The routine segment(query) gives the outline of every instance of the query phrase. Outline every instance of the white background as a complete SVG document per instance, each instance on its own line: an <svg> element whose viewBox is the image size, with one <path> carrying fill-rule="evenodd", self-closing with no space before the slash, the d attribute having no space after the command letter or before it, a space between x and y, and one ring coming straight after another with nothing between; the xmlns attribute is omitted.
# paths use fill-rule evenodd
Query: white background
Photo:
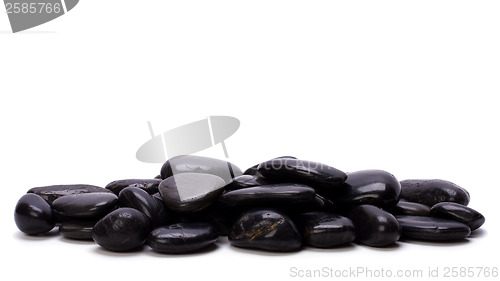
<svg viewBox="0 0 500 281"><path fill-rule="evenodd" d="M2 249L1 279L45 280L57 278L76 280L149 280L185 280L189 278L227 280L292 280L290 268L307 269L363 267L374 269L423 269L425 278L429 267L459 266L499 266L498 181L500 151L499 114L500 66L500 6L498 1L168 1L82 0L73 10L61 18L24 32L12 34L6 13L0 13L0 136ZM453 181L471 192L471 206L486 215L485 229L463 243L439 244L399 242L397 247L378 249L359 245L329 250L306 249L297 253L275 255L264 252L236 249L222 239L215 250L200 254L175 256L154 254L146 247L139 253L115 254L104 251L94 244L69 241L57 236L28 238L17 230L13 218L14 206L19 198L32 186L68 183L89 183L103 186L114 179L152 177L158 175L161 164L145 164L134 159L137 148L150 138L146 121L151 121L156 134L210 115L235 115L241 122L241 127L226 143L230 159L242 169L276 156L289 155L325 163L346 171L374 168L390 171L398 178L440 178ZM201 154L223 158L222 146L214 146Z"/></svg>

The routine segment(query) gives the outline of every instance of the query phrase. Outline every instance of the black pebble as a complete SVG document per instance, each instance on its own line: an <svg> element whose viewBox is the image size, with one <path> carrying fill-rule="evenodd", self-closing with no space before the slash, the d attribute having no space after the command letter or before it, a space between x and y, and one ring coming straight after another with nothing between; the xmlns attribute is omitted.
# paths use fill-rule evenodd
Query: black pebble
<svg viewBox="0 0 500 281"><path fill-rule="evenodd" d="M128 207L136 209L144 213L151 221L153 228L167 223L168 218L164 209L163 205L156 200L144 190L140 188L131 186L125 188L120 191L119 196L119 202L121 207Z"/></svg>
<svg viewBox="0 0 500 281"><path fill-rule="evenodd" d="M423 216L430 216L430 207L426 205L418 203L412 202L403 201L399 201L397 205L394 208L390 209L390 213L394 215L404 215Z"/></svg>
<svg viewBox="0 0 500 281"><path fill-rule="evenodd" d="M298 250L302 244L302 238L296 226L288 216L272 209L252 209L242 214L235 222L228 237L231 244L238 247L259 249L273 251L291 251Z"/></svg>
<svg viewBox="0 0 500 281"><path fill-rule="evenodd" d="M132 208L120 208L105 216L95 224L92 233L93 240L99 245L107 250L120 252L133 250L143 245L150 231L150 220L144 213Z"/></svg>
<svg viewBox="0 0 500 281"><path fill-rule="evenodd" d="M153 230L149 235L147 239L147 244L155 251L165 253L184 253L196 251L204 248L212 244L217 240L219 236L215 228L211 225L207 223L178 223L170 225L159 227Z"/></svg>
<svg viewBox="0 0 500 281"><path fill-rule="evenodd" d="M310 246L321 248L334 247L352 242L355 238L355 231L354 226L351 220L345 217L336 214L318 211L313 211L300 214L295 221L299 227L303 238L304 243Z"/></svg>
<svg viewBox="0 0 500 281"><path fill-rule="evenodd" d="M350 211L348 216L353 222L356 232L356 239L360 242L368 246L379 247L389 246L395 243L401 237L401 227L396 218L391 214L373 205L361 205L354 208Z"/></svg>
<svg viewBox="0 0 500 281"><path fill-rule="evenodd" d="M477 229L483 225L485 221L485 217L477 211L473 209L457 203L449 202L443 202L435 205L431 208L430 213L432 217L437 217L442 218L449 219L466 224L472 230Z"/></svg>
<svg viewBox="0 0 500 281"><path fill-rule="evenodd" d="M469 236L471 232L470 228L466 225L452 220L437 218L417 216L396 216L402 227L402 237L418 240L433 241L452 241L465 239Z"/></svg>
<svg viewBox="0 0 500 281"><path fill-rule="evenodd" d="M71 218L101 218L115 208L118 203L118 197L112 193L82 193L80 194L75 194L63 196L53 201L52 205L53 209L63 216Z"/></svg>
<svg viewBox="0 0 500 281"><path fill-rule="evenodd" d="M27 191L29 193L34 193L40 196L50 204L56 199L63 196L84 193L89 193L100 192L98 193L107 192L112 192L109 190L98 186L83 184L71 184L67 185L56 185L37 187L32 188Z"/></svg>
<svg viewBox="0 0 500 281"><path fill-rule="evenodd" d="M22 196L16 204L14 216L15 222L19 230L29 235L43 234L51 230L55 225L56 221L55 216L50 206L43 198L35 194L29 193Z"/></svg>
<svg viewBox="0 0 500 281"><path fill-rule="evenodd" d="M92 231L96 221L69 221L67 222L63 222L59 227L59 233L66 238L78 240L92 240Z"/></svg>
<svg viewBox="0 0 500 281"><path fill-rule="evenodd" d="M441 202L455 202L467 206L470 200L470 195L465 189L451 182L438 179L425 180L417 179L405 180L401 181L401 199L408 201L419 203L432 207L434 205Z"/></svg>

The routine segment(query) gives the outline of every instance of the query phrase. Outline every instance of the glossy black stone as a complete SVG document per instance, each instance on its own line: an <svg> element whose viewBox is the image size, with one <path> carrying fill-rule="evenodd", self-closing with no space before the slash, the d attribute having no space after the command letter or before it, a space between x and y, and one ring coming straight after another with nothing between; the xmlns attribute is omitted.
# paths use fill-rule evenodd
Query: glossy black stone
<svg viewBox="0 0 500 281"><path fill-rule="evenodd" d="M242 175L237 177L236 177L228 184L224 187L224 191L229 191L241 189L251 187L265 185L270 184L269 181L262 177L253 175Z"/></svg>
<svg viewBox="0 0 500 281"><path fill-rule="evenodd" d="M93 240L99 245L107 250L120 252L133 250L143 245L150 231L151 227L149 218L144 213L132 208L119 208L104 217L96 223L92 231Z"/></svg>
<svg viewBox="0 0 500 281"><path fill-rule="evenodd" d="M15 222L19 230L29 235L43 234L49 231L55 226L56 220L53 212L49 204L41 197L35 194L28 193L22 196L16 204L14 215Z"/></svg>
<svg viewBox="0 0 500 281"><path fill-rule="evenodd" d="M309 185L317 189L334 189L342 186L342 183L346 180L347 176L344 172L330 166L321 163L296 159L286 158L276 158L259 164L258 169L259 173L270 180L276 182L295 182Z"/></svg>
<svg viewBox="0 0 500 281"><path fill-rule="evenodd" d="M408 201L424 204L431 207L436 204L442 202L455 202L467 206L470 200L470 195L465 189L451 182L438 179L422 180L424 179L412 179L410 180L405 180L401 181L401 186L402 190L401 195L401 199Z"/></svg>
<svg viewBox="0 0 500 281"><path fill-rule="evenodd" d="M53 201L52 205L53 209L63 216L73 218L101 218L112 210L116 208L118 203L118 197L112 193L83 193L79 194L75 194L63 196Z"/></svg>
<svg viewBox="0 0 500 281"><path fill-rule="evenodd" d="M385 171L379 170L364 170L353 172L348 174L347 180L345 182L345 187L338 197L334 198L335 202L345 206L351 207L365 204L374 205L385 209L389 209L395 206L399 200L401 192L401 187L399 181L391 174Z"/></svg>
<svg viewBox="0 0 500 281"><path fill-rule="evenodd" d="M98 193L107 192L112 192L109 190L98 186L83 184L72 184L68 185L56 185L37 187L32 188L27 191L29 193L34 193L40 196L44 199L50 204L56 199L63 196L77 194L85 193L89 193L100 192Z"/></svg>
<svg viewBox="0 0 500 281"><path fill-rule="evenodd" d="M207 223L179 223L171 225L164 226L154 229L149 235L147 239L147 244L155 251L165 253L184 253L197 251L213 244L217 240L219 236L216 229L211 225Z"/></svg>
<svg viewBox="0 0 500 281"><path fill-rule="evenodd" d="M168 216L166 215L166 211L161 203L156 200L144 190L140 188L131 186L125 188L120 191L119 196L119 202L121 207L128 207L136 209L144 213L150 220L153 228L158 226L165 225L168 220Z"/></svg>
<svg viewBox="0 0 500 281"><path fill-rule="evenodd" d="M391 214L396 215L403 215L422 216L430 216L430 207L426 205L418 203L412 202L403 201L399 201L397 205L393 208L390 211Z"/></svg>
<svg viewBox="0 0 500 281"><path fill-rule="evenodd" d="M170 177L164 180L160 183L159 190L165 204L168 208L177 212L184 213L196 212L206 208L216 201L222 192L225 185L226 184L222 178L211 174L195 173L182 173Z"/></svg>
<svg viewBox="0 0 500 281"><path fill-rule="evenodd" d="M350 211L348 216L354 224L356 232L356 239L363 244L374 247L380 247L389 246L396 242L400 238L402 229L396 218L391 214L373 205L361 205L356 207L355 207Z"/></svg>
<svg viewBox="0 0 500 281"><path fill-rule="evenodd" d="M322 248L334 247L352 242L355 238L355 231L354 226L351 220L345 217L336 214L318 211L313 211L300 214L295 221L299 228L303 238L303 242L308 245L313 247Z"/></svg>
<svg viewBox="0 0 500 281"><path fill-rule="evenodd" d="M477 229L483 225L485 221L485 217L477 211L473 209L457 203L451 202L441 202L433 206L430 210L430 215L433 217L437 217L447 219L449 219L466 224L471 230Z"/></svg>
<svg viewBox="0 0 500 281"><path fill-rule="evenodd" d="M242 175L241 169L235 165L229 162L213 158L191 155L183 155L174 157L165 162L161 169L161 175L163 180L175 174L176 175L182 173L197 173L210 174L218 176L224 180L226 184L231 182L232 178Z"/></svg>
<svg viewBox="0 0 500 281"><path fill-rule="evenodd" d="M124 179L122 180L117 180L112 182L108 184L105 188L113 192L114 194L119 195L120 191L127 187L136 187L144 190L149 194L153 194L158 192L158 187L162 179Z"/></svg>
<svg viewBox="0 0 500 281"><path fill-rule="evenodd" d="M453 241L465 239L469 236L471 232L470 228L466 225L452 220L437 218L417 216L396 216L397 219L402 227L402 237L418 240L433 241Z"/></svg>
<svg viewBox="0 0 500 281"><path fill-rule="evenodd" d="M96 221L70 221L64 222L59 226L59 233L66 238L70 239L81 240L92 240L92 231Z"/></svg>
<svg viewBox="0 0 500 281"><path fill-rule="evenodd" d="M288 216L275 210L269 209L253 209L242 214L235 222L228 237L231 244L238 247L259 249L273 251L291 251L298 250L302 244L302 238L296 226Z"/></svg>
<svg viewBox="0 0 500 281"><path fill-rule="evenodd" d="M276 206L283 205L288 205L312 202L315 198L316 193L314 189L306 185L298 184L282 183L284 184L275 184L252 187L236 190L225 193L219 198L219 202L225 205L234 207L239 206L253 206L272 205Z"/></svg>

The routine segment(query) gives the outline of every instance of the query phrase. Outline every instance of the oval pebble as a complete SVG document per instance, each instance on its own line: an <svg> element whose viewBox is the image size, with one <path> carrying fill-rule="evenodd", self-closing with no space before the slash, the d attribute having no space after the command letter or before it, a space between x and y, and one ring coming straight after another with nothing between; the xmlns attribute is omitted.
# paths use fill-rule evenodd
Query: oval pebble
<svg viewBox="0 0 500 281"><path fill-rule="evenodd" d="M119 208L108 214L96 223L92 231L93 240L99 245L107 250L120 252L133 250L143 245L150 231L150 220L144 213L132 208Z"/></svg>
<svg viewBox="0 0 500 281"><path fill-rule="evenodd" d="M79 194L73 194L60 197L52 202L53 209L63 216L73 218L101 218L115 208L118 203L118 197L112 193L83 193Z"/></svg>
<svg viewBox="0 0 500 281"><path fill-rule="evenodd" d="M438 179L412 179L401 181L401 199L412 202L420 203L431 207L436 204L442 202L455 202L467 206L470 200L470 195L465 189L451 182Z"/></svg>
<svg viewBox="0 0 500 281"><path fill-rule="evenodd" d="M417 216L396 216L397 219L402 227L402 236L405 238L428 241L452 241L465 239L469 236L471 232L470 228L466 225L452 220L437 218Z"/></svg>
<svg viewBox="0 0 500 281"><path fill-rule="evenodd" d="M362 205L355 207L349 212L348 217L353 222L356 232L356 239L363 244L374 247L383 247L392 245L400 238L402 229L396 218L391 214L373 205Z"/></svg>
<svg viewBox="0 0 500 281"><path fill-rule="evenodd" d="M68 185L54 185L38 187L35 187L28 190L27 193L34 193L40 196L50 204L55 200L60 197L68 195L78 194L85 193L92 193L97 192L101 193L112 192L109 190L99 186L84 184L70 184Z"/></svg>
<svg viewBox="0 0 500 281"><path fill-rule="evenodd" d="M235 222L228 237L231 244L238 247L249 248L273 251L291 251L298 250L302 244L302 238L296 226L288 216L272 209L252 209L242 214Z"/></svg>
<svg viewBox="0 0 500 281"><path fill-rule="evenodd" d="M69 239L82 240L92 240L92 231L96 221L68 221L62 223L59 227L59 233L64 237Z"/></svg>
<svg viewBox="0 0 500 281"><path fill-rule="evenodd" d="M433 206L430 211L431 216L434 217L449 219L466 224L471 230L475 230L482 226L485 222L485 218L482 214L477 211L473 209L457 203L451 202L442 202Z"/></svg>
<svg viewBox="0 0 500 281"><path fill-rule="evenodd" d="M132 186L130 186L121 190L118 197L119 201L121 207L128 207L136 209L144 213L150 220L153 228L167 223L168 218L164 209L163 205L156 200L144 190L140 188Z"/></svg>
<svg viewBox="0 0 500 281"><path fill-rule="evenodd" d="M29 193L22 196L16 204L14 215L15 222L19 230L29 235L33 235L42 234L50 231L55 226L56 220L55 216L49 204L39 195Z"/></svg>
<svg viewBox="0 0 500 281"><path fill-rule="evenodd" d="M217 240L219 236L215 228L211 225L207 223L178 223L176 224L159 227L153 230L149 235L147 239L147 244L155 251L163 253L184 253L197 251L213 244Z"/></svg>
<svg viewBox="0 0 500 281"><path fill-rule="evenodd" d="M316 211L314 212L309 212L303 213L298 216L296 221L302 235L304 243L312 247L323 248L334 247L352 242L355 238L355 231L354 226L351 220L345 217L331 213Z"/></svg>

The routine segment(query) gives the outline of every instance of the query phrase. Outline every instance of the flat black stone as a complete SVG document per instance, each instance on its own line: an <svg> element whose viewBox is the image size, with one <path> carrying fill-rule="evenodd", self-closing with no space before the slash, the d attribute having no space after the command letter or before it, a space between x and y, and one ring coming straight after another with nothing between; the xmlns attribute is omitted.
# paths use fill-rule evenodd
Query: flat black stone
<svg viewBox="0 0 500 281"><path fill-rule="evenodd" d="M237 206L248 206L277 205L288 205L306 203L314 201L316 193L314 189L306 185L300 184L283 183L283 184L264 185L236 190L225 193L219 198L219 202L224 205L236 207Z"/></svg>
<svg viewBox="0 0 500 281"><path fill-rule="evenodd" d="M113 192L114 194L119 195L120 191L127 187L136 187L145 190L149 194L153 194L158 192L158 187L162 179L124 179L122 180L117 180L112 182L108 184L105 188Z"/></svg>
<svg viewBox="0 0 500 281"><path fill-rule="evenodd" d="M150 231L151 227L149 218L144 213L132 208L120 208L105 216L95 224L92 233L93 240L99 245L107 250L120 252L133 250L143 245Z"/></svg>
<svg viewBox="0 0 500 281"><path fill-rule="evenodd" d="M75 194L63 196L53 201L52 205L53 209L63 216L71 218L101 218L112 210L116 208L118 203L118 197L112 193L83 193L79 194Z"/></svg>
<svg viewBox="0 0 500 281"><path fill-rule="evenodd" d="M241 169L235 165L229 162L213 158L191 155L183 155L174 157L165 162L161 169L161 176L163 180L175 174L176 175L182 173L199 173L216 175L222 178L226 183L226 184L231 182L232 178L242 175Z"/></svg>
<svg viewBox="0 0 500 281"><path fill-rule="evenodd" d="M396 218L391 214L373 205L362 205L355 207L350 211L348 216L352 221L355 227L356 233L356 239L363 244L374 247L380 247L389 246L395 243L400 238L402 229Z"/></svg>
<svg viewBox="0 0 500 281"><path fill-rule="evenodd" d="M313 211L300 214L295 220L301 232L304 243L310 246L320 248L325 248L334 247L352 242L355 238L355 231L354 226L351 220L345 217L332 213L317 211Z"/></svg>
<svg viewBox="0 0 500 281"><path fill-rule="evenodd" d="M59 233L64 237L69 239L82 240L92 240L92 231L96 221L68 221L62 223L59 227Z"/></svg>
<svg viewBox="0 0 500 281"><path fill-rule="evenodd" d="M55 216L50 206L43 198L35 194L29 193L22 196L16 204L14 215L15 222L19 230L29 235L43 234L49 231L55 226L56 220Z"/></svg>
<svg viewBox="0 0 500 281"><path fill-rule="evenodd" d="M228 184L224 187L224 191L229 191L241 189L251 187L264 185L271 184L266 179L260 176L250 175L242 175L237 177L236 177Z"/></svg>
<svg viewBox="0 0 500 281"><path fill-rule="evenodd" d="M155 227L167 224L168 220L168 215L165 213L167 212L161 203L156 200L144 190L137 187L130 186L121 190L119 194L119 203L121 207L128 207L136 209L144 213L151 221L152 227L155 228Z"/></svg>
<svg viewBox="0 0 500 281"><path fill-rule="evenodd" d="M34 193L40 196L50 204L56 199L63 196L75 194L99 192L99 193L106 192L112 192L109 190L98 186L83 184L71 184L69 185L56 185L37 187L32 188L27 191L29 193Z"/></svg>
<svg viewBox="0 0 500 281"><path fill-rule="evenodd" d="M446 219L450 219L458 222L466 224L471 230L475 230L482 226L485 222L485 218L482 214L475 210L471 208L457 203L451 202L441 202L433 206L430 210L430 215L433 217L437 217Z"/></svg>
<svg viewBox="0 0 500 281"><path fill-rule="evenodd" d="M346 181L345 182L345 187L338 197L334 198L334 202L335 202L341 205L351 207L365 204L374 205L385 209L389 209L395 206L399 200L401 192L401 187L399 181L391 174L385 171L379 170L363 170L361 171L349 173Z"/></svg>
<svg viewBox="0 0 500 281"><path fill-rule="evenodd" d="M160 227L153 230L149 235L147 239L147 243L154 251L164 253L184 253L197 251L213 244L217 240L219 236L216 229L211 225L207 223L179 223Z"/></svg>
<svg viewBox="0 0 500 281"><path fill-rule="evenodd" d="M430 207L426 205L418 203L412 202L403 201L399 201L397 205L394 208L390 209L390 213L394 215L403 215L422 216L430 216Z"/></svg>
<svg viewBox="0 0 500 281"><path fill-rule="evenodd" d="M346 180L347 176L344 172L330 166L321 163L303 160L287 158L276 158L259 164L258 169L259 173L270 180L276 182L295 182L309 185L315 188L334 188L339 186Z"/></svg>
<svg viewBox="0 0 500 281"><path fill-rule="evenodd" d="M428 241L453 241L465 239L470 235L471 231L467 225L451 220L438 218L415 216L396 216L397 219L402 227L402 236L405 238Z"/></svg>
<svg viewBox="0 0 500 281"><path fill-rule="evenodd" d="M170 177L162 181L159 187L159 191L166 206L170 209L180 213L190 213L202 210L214 203L223 191L225 184L224 180L216 175L199 173L182 173Z"/></svg>
<svg viewBox="0 0 500 281"><path fill-rule="evenodd" d="M242 214L235 222L229 234L228 238L232 245L239 247L259 249L273 251L291 251L298 250L302 244L302 238L296 226L288 216L275 210L269 209L252 209Z"/></svg>
<svg viewBox="0 0 500 281"><path fill-rule="evenodd" d="M402 191L401 194L401 199L408 201L419 203L432 207L434 205L441 202L455 202L467 206L470 200L470 195L465 189L451 182L443 180L437 179L423 180L425 179L412 179L410 180L404 180L400 182Z"/></svg>

